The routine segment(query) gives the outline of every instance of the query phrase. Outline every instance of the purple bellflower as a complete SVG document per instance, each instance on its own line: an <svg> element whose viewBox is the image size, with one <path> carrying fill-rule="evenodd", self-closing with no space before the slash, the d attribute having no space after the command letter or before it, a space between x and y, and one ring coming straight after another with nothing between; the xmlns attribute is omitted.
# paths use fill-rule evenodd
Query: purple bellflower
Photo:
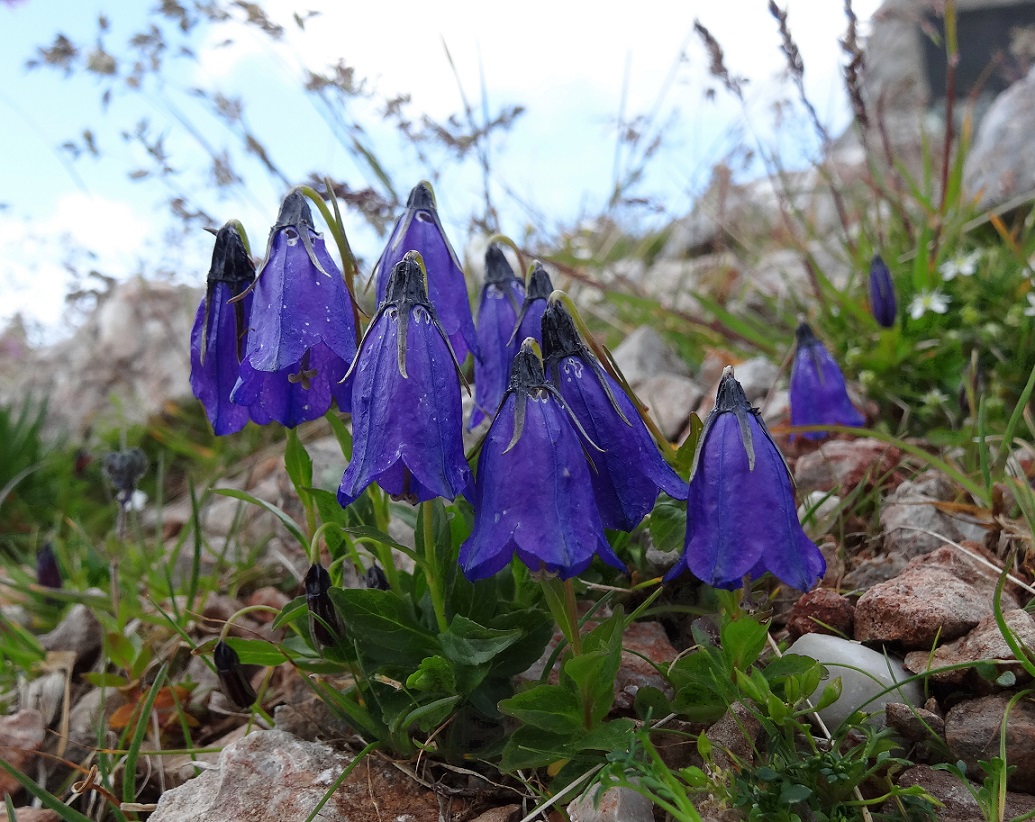
<svg viewBox="0 0 1035 822"><path fill-rule="evenodd" d="M595 468L589 474L604 526L630 532L652 510L660 489L676 499L687 499L688 486L666 462L635 406L620 385L608 374L580 336L571 315L560 300L551 299L542 317L543 348L546 374L586 433L603 452L590 451L590 458Z"/></svg>
<svg viewBox="0 0 1035 822"><path fill-rule="evenodd" d="M474 361L475 391L475 404L468 426L472 429L495 413L507 387L509 368L519 344L514 335L525 294L524 284L515 274L499 246L491 243L485 253L486 275L480 303L477 326L478 351Z"/></svg>
<svg viewBox="0 0 1035 822"><path fill-rule="evenodd" d="M869 275L869 285L870 303L872 314L879 325L885 328L890 328L894 326L897 315L897 304L894 286L890 271L880 255L873 255Z"/></svg>
<svg viewBox="0 0 1035 822"><path fill-rule="evenodd" d="M217 231L208 278L206 293L198 308L191 334L190 357L191 365L190 382L194 395L202 404L215 434L222 436L240 431L249 421L248 408L231 403L230 396L238 378L246 341L248 317L253 295L247 290L255 278L255 267L249 256L235 222L230 221Z"/></svg>
<svg viewBox="0 0 1035 822"><path fill-rule="evenodd" d="M247 342L238 380L230 397L234 403L247 407L252 420L263 425L275 420L289 428L323 415L330 407L332 395L342 410L348 411L348 394L339 384L356 354L356 337L352 298L343 277L314 228L311 212L304 195L296 188L284 199L276 225L271 229L266 256L254 284Z"/></svg>
<svg viewBox="0 0 1035 822"><path fill-rule="evenodd" d="M544 571L565 579L582 573L596 554L619 569L626 570L606 540L590 480L591 468L584 453L581 436L587 439L554 387L547 383L535 341L527 338L513 361L508 389L482 445L472 500L475 518L472 534L460 547L459 563L470 581L488 577L502 570L515 555L533 571Z"/></svg>
<svg viewBox="0 0 1035 822"><path fill-rule="evenodd" d="M408 253L392 270L385 299L370 322L354 364L344 382L351 392L354 451L338 490L338 501L344 508L353 502L371 482L376 482L390 495L416 503L440 496L452 500L469 485L471 473L463 450L460 378L456 359L427 294L425 276L419 253Z"/></svg>
<svg viewBox="0 0 1035 822"><path fill-rule="evenodd" d="M552 279L539 261L534 261L528 273L525 298L521 308L513 334L513 340L520 341L530 337L542 346L542 329L541 320L546 308L548 299L553 290Z"/></svg>
<svg viewBox="0 0 1035 822"><path fill-rule="evenodd" d="M808 324L801 322L796 331L797 344L790 379L790 423L795 426L827 425L862 426L866 419L851 402L842 372L821 341L816 338ZM801 434L805 439L821 439L827 436L826 432L817 431Z"/></svg>
<svg viewBox="0 0 1035 822"><path fill-rule="evenodd" d="M756 579L768 571L789 586L805 592L814 586L825 573L825 560L816 545L806 536L798 520L790 473L758 410L751 407L731 367L724 369L713 410L708 415L695 456L689 483L686 547L683 555L664 578L668 582L687 570L712 587L731 589L741 587L745 576Z"/></svg>
<svg viewBox="0 0 1035 822"><path fill-rule="evenodd" d="M385 300L390 274L408 251L415 250L421 254L427 274L430 300L450 341L458 361L463 362L469 352L477 352L476 333L466 284L461 264L447 237L438 214L434 194L429 182L422 181L410 191L405 211L396 224L385 249L373 269L372 276L375 280L377 297L379 305Z"/></svg>

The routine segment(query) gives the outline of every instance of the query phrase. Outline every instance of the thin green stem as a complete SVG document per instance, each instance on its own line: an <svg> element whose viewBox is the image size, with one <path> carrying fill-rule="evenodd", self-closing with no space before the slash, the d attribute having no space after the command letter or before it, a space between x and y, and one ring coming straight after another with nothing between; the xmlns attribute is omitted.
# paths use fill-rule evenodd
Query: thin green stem
<svg viewBox="0 0 1035 822"><path fill-rule="evenodd" d="M424 571L439 631L443 634L448 628L448 622L446 618L445 603L438 576L438 569L435 546L433 521L433 502L429 501L421 503L421 513L423 524L423 537L425 557Z"/></svg>

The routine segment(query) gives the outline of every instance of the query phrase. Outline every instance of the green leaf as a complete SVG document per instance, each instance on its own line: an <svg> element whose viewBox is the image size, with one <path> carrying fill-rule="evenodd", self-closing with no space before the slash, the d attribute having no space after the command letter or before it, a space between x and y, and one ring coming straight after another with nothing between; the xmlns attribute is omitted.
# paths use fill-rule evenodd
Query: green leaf
<svg viewBox="0 0 1035 822"><path fill-rule="evenodd" d="M677 691L672 704L673 710L682 714L693 721L711 722L716 720L724 714L730 701L720 685L726 675L719 666L718 660L714 658L706 651L701 650L688 655L677 661L670 669L670 678Z"/></svg>
<svg viewBox="0 0 1035 822"><path fill-rule="evenodd" d="M660 552L669 553L683 550L686 540L687 518L686 503L669 499L661 499L656 505L650 515L648 522L648 528L653 545Z"/></svg>
<svg viewBox="0 0 1035 822"><path fill-rule="evenodd" d="M345 627L364 653L374 660L416 667L424 658L441 650L439 641L418 619L412 601L395 592L370 589L344 589L332 587L329 592L332 600L342 616Z"/></svg>
<svg viewBox="0 0 1035 822"><path fill-rule="evenodd" d="M512 772L518 770L544 767L559 761L567 760L579 750L578 735L552 733L536 727L524 726L518 728L508 739L503 751L500 768L504 772Z"/></svg>
<svg viewBox="0 0 1035 822"><path fill-rule="evenodd" d="M410 689L425 692L453 693L456 689L456 676L452 664L446 659L440 656L432 656L422 660L417 670L406 679L406 687Z"/></svg>
<svg viewBox="0 0 1035 822"><path fill-rule="evenodd" d="M789 805L804 801L810 797L813 793L812 789L804 785L789 783L784 783L781 789L778 801L779 805Z"/></svg>
<svg viewBox="0 0 1035 822"><path fill-rule="evenodd" d="M577 697L570 689L557 685L539 685L500 702L499 708L502 713L516 718L527 724L542 730L561 735L576 733L584 729L583 713Z"/></svg>
<svg viewBox="0 0 1035 822"><path fill-rule="evenodd" d="M637 716L645 721L650 720L656 720L666 716L671 712L671 706L667 697L660 689L649 685L640 687L635 694L634 706Z"/></svg>
<svg viewBox="0 0 1035 822"><path fill-rule="evenodd" d="M721 627L721 645L724 657L730 662L732 668L745 670L757 661L759 655L767 643L768 627L748 617L744 617L740 619L730 621Z"/></svg>
<svg viewBox="0 0 1035 822"><path fill-rule="evenodd" d="M292 428L287 430L287 439L285 449L285 468L297 494L304 499L313 484L313 464L311 458L299 438L296 430Z"/></svg>
<svg viewBox="0 0 1035 822"><path fill-rule="evenodd" d="M287 655L277 646L268 641L228 637L225 642L239 655L241 664L251 664L272 667L279 665L286 661Z"/></svg>
<svg viewBox="0 0 1035 822"><path fill-rule="evenodd" d="M520 639L524 633L520 628L498 629L485 627L462 616L455 616L447 631L439 636L445 656L454 662L467 665L478 665L489 662Z"/></svg>
<svg viewBox="0 0 1035 822"><path fill-rule="evenodd" d="M503 629L521 628L522 636L506 649L506 653L498 656L492 661L492 676L497 677L507 677L514 676L525 671L541 658L553 634L553 622L543 611L536 608L527 608L500 614L492 620L490 628Z"/></svg>
<svg viewBox="0 0 1035 822"><path fill-rule="evenodd" d="M415 724L422 731L427 733L432 731L446 720L453 708L462 698L458 695L452 695L418 707L409 712L394 724L392 728L393 731L406 731Z"/></svg>
<svg viewBox="0 0 1035 822"><path fill-rule="evenodd" d="M340 417L333 410L324 415L340 445L343 455L347 461L351 459L353 443L352 435L348 427Z"/></svg>
<svg viewBox="0 0 1035 822"><path fill-rule="evenodd" d="M277 629L284 625L289 624L307 615L308 607L306 597L303 595L297 597L282 608L281 612L274 620L271 626L272 629Z"/></svg>

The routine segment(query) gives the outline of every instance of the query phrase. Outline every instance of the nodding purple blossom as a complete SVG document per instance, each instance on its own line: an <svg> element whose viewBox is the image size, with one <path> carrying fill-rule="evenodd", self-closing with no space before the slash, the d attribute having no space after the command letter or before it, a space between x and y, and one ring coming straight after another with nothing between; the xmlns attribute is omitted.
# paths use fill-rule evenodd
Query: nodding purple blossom
<svg viewBox="0 0 1035 822"><path fill-rule="evenodd" d="M546 374L590 438L602 451L589 450L589 457L594 466L590 478L604 526L631 532L651 510L661 489L676 499L687 499L687 485L666 462L642 418L621 386L608 374L580 336L571 315L560 300L551 299L542 319L543 350Z"/></svg>
<svg viewBox="0 0 1035 822"><path fill-rule="evenodd" d="M427 294L424 269L418 253L409 253L393 268L385 298L370 323L354 363L345 380L345 388L350 389L354 446L352 458L344 473L337 495L342 508L352 503L370 483L376 482L390 495L416 503L440 496L452 500L470 483L470 471L463 449L460 377L456 359Z"/></svg>
<svg viewBox="0 0 1035 822"><path fill-rule="evenodd" d="M801 323L796 330L797 343L790 379L790 422L794 426L839 425L857 427L864 425L866 419L852 403L848 395L845 380L840 368L821 341L815 336L807 323ZM821 439L827 436L826 432L816 431L800 434L807 439Z"/></svg>
<svg viewBox="0 0 1035 822"><path fill-rule="evenodd" d="M825 574L825 560L816 545L806 536L798 520L790 473L758 410L751 407L730 366L724 369L713 410L708 414L695 457L689 484L686 545L683 555L664 578L667 582L688 571L712 587L731 589L741 587L745 578L756 579L768 571L789 586L804 591L811 589Z"/></svg>
<svg viewBox="0 0 1035 822"><path fill-rule="evenodd" d="M348 410L348 393L339 385L356 353L356 338L353 302L342 274L325 247L323 238L314 230L311 212L304 195L296 188L284 199L276 225L271 229L266 256L253 287L247 342L238 381L231 394L232 402L247 407L252 420L261 424L276 421L290 428L322 415L329 409L333 395L342 410Z"/></svg>
<svg viewBox="0 0 1035 822"><path fill-rule="evenodd" d="M542 329L541 320L546 308L548 299L553 290L553 286L550 276L539 261L534 261L528 273L525 298L518 316L517 325L513 333L513 339L518 342L530 337L542 345Z"/></svg>
<svg viewBox="0 0 1035 822"><path fill-rule="evenodd" d="M191 370L190 381L194 396L201 402L215 434L220 436L234 433L242 429L249 420L248 408L231 402L230 395L238 379L246 342L248 318L253 295L246 291L255 279L255 267L250 258L235 222L230 221L217 231L215 240L205 295L198 308L191 334L190 353Z"/></svg>
<svg viewBox="0 0 1035 822"><path fill-rule="evenodd" d="M62 588L62 579L56 556L54 552L52 543L48 541L43 544L36 555L36 571L37 583L41 586L56 589Z"/></svg>
<svg viewBox="0 0 1035 822"><path fill-rule="evenodd" d="M477 320L477 335L478 351L474 360L475 403L468 426L471 430L486 419L491 419L497 409L507 387L509 368L520 342L514 336L525 295L524 283L518 278L498 245L490 244L485 253L486 273Z"/></svg>
<svg viewBox="0 0 1035 822"><path fill-rule="evenodd" d="M565 580L584 571L595 556L624 571L624 566L607 542L590 480L591 469L584 453L585 432L581 431L555 388L547 383L535 340L525 339L513 362L508 389L482 445L472 499L475 517L473 531L460 548L459 559L462 570L470 581L488 577L505 568L515 554L531 571L551 573Z"/></svg>
<svg viewBox="0 0 1035 822"><path fill-rule="evenodd" d="M897 301L891 273L881 256L878 254L873 256L869 274L869 290L871 311L878 324L886 329L894 326L897 316Z"/></svg>
<svg viewBox="0 0 1035 822"><path fill-rule="evenodd" d="M458 361L463 362L469 352L477 353L475 328L462 266L447 237L438 214L435 197L430 183L422 181L410 191L405 211L396 224L386 246L372 272L379 305L385 298L391 273L407 252L413 250L421 253L427 275L429 298L450 341Z"/></svg>

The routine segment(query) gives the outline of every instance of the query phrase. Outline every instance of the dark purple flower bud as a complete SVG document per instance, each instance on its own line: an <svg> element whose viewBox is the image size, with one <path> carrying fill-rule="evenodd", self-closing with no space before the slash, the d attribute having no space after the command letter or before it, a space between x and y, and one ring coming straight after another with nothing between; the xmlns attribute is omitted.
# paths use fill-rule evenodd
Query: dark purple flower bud
<svg viewBox="0 0 1035 822"><path fill-rule="evenodd" d="M371 567L367 569L365 576L365 584L368 589L385 590L389 590L390 586L389 582L384 572L380 566L375 563Z"/></svg>
<svg viewBox="0 0 1035 822"><path fill-rule="evenodd" d="M590 450L589 455L595 469L589 474L604 526L630 532L652 510L660 489L676 499L687 499L687 485L666 462L634 405L620 385L608 374L581 338L570 314L560 301L554 300L546 308L542 321L545 368L550 381L556 386L568 407L591 439L604 453Z"/></svg>
<svg viewBox="0 0 1035 822"><path fill-rule="evenodd" d="M472 500L475 519L472 534L460 547L459 562L468 579L475 580L491 576L504 568L515 554L533 571L545 571L565 579L582 573L596 554L619 569L626 570L606 540L590 479L591 468L586 458L580 430L555 388L547 383L534 341L526 338L512 365L509 387L482 445Z"/></svg>
<svg viewBox="0 0 1035 822"><path fill-rule="evenodd" d="M858 427L864 425L865 419L850 401L842 372L821 341L816 338L811 329L806 323L801 323L796 331L797 345L790 380L790 423L795 426L828 425L840 425ZM823 432L809 432L800 435L808 439L822 439L828 435Z"/></svg>
<svg viewBox="0 0 1035 822"><path fill-rule="evenodd" d="M321 564L313 564L307 573L305 580L306 597L309 614L309 629L314 641L325 647L334 646L343 632L336 611L328 593L331 583L328 571Z"/></svg>
<svg viewBox="0 0 1035 822"><path fill-rule="evenodd" d="M682 557L664 577L668 582L687 570L712 587L731 589L741 587L745 576L756 579L768 571L789 586L804 591L813 587L825 573L825 560L817 547L805 534L798 521L789 471L758 410L751 407L731 367L726 367L719 385L715 405L707 418L695 456L689 484L686 548Z"/></svg>
<svg viewBox="0 0 1035 822"><path fill-rule="evenodd" d="M228 222L217 232L208 276L206 293L198 308L191 335L191 369L190 380L194 396L200 400L216 435L227 435L241 430L249 420L248 409L230 402L230 395L239 377L240 365L244 353L252 294L245 292L255 279L255 268L245 248L244 243L233 222ZM242 299L230 301L244 293Z"/></svg>
<svg viewBox="0 0 1035 822"><path fill-rule="evenodd" d="M897 304L894 286L890 271L880 255L874 255L871 264L869 276L869 288L871 311L878 324L886 329L894 326L897 315Z"/></svg>
<svg viewBox="0 0 1035 822"><path fill-rule="evenodd" d="M62 588L62 577L51 542L45 542L38 551L36 557L36 565L37 583L41 586L56 589Z"/></svg>
<svg viewBox="0 0 1035 822"><path fill-rule="evenodd" d="M214 659L217 673L223 692L232 703L243 710L247 710L255 703L257 696L250 682L246 676L241 666L238 654L226 642L219 640L214 649Z"/></svg>
<svg viewBox="0 0 1035 822"><path fill-rule="evenodd" d="M461 264L447 237L438 214L434 195L430 183L422 181L410 191L406 210L396 224L385 249L374 267L372 274L375 280L378 302L383 302L386 296L391 272L409 250L421 253L427 273L427 289L442 326L448 337L458 360L462 363L469 352L477 352L476 335L467 288Z"/></svg>
<svg viewBox="0 0 1035 822"><path fill-rule="evenodd" d="M546 308L548 299L553 290L551 278L539 261L534 261L528 273L525 299L517 320L517 326L512 335L516 344L530 337L542 345L542 327L541 320Z"/></svg>
<svg viewBox="0 0 1035 822"><path fill-rule="evenodd" d="M338 491L338 499L343 508L353 502L371 482L376 482L390 495L416 503L440 496L452 500L470 483L470 471L463 449L459 371L449 340L437 319L437 312L429 301L419 254L409 254L393 268L385 297L366 332L355 362L344 381L351 393L354 450Z"/></svg>
<svg viewBox="0 0 1035 822"><path fill-rule="evenodd" d="M478 353L474 359L475 404L468 426L472 429L484 420L494 415L506 389L510 365L520 342L515 336L518 316L524 302L525 290L524 283L517 277L500 248L494 244L486 250L486 278L481 297L477 328Z"/></svg>
<svg viewBox="0 0 1035 822"><path fill-rule="evenodd" d="M147 470L147 457L140 448L131 448L126 450L109 453L105 455L103 463L103 473L114 489L116 501L124 508L130 504L139 481Z"/></svg>
<svg viewBox="0 0 1035 822"><path fill-rule="evenodd" d="M263 425L275 420L289 428L323 415L330 407L332 395L342 410L348 410L348 393L339 385L356 353L355 321L352 300L342 274L327 251L324 241L314 228L311 212L304 195L295 189L285 198L269 239L266 258L255 280L247 341L239 379L231 394L232 402L247 407L252 420Z"/></svg>

